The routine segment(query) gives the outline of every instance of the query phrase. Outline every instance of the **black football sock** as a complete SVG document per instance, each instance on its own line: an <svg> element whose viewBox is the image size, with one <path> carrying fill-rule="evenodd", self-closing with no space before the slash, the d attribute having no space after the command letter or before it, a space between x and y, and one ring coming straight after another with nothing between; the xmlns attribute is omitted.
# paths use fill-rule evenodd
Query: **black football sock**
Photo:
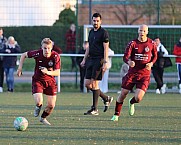
<svg viewBox="0 0 181 145"><path fill-rule="evenodd" d="M100 95L99 95L104 101L107 101L108 100L108 96L106 95L102 91L100 91ZM100 89L99 89L100 90Z"/></svg>
<svg viewBox="0 0 181 145"><path fill-rule="evenodd" d="M108 98L108 96L106 95L99 89L100 92L99 95L105 102ZM89 90L94 91L92 89Z"/></svg>
<svg viewBox="0 0 181 145"><path fill-rule="evenodd" d="M100 90L99 89L97 90L92 90L93 94L93 107L96 111L97 110L98 104L98 99L100 94Z"/></svg>
<svg viewBox="0 0 181 145"><path fill-rule="evenodd" d="M43 112L41 116L42 118L46 118L50 113L48 113L44 111Z"/></svg>
<svg viewBox="0 0 181 145"><path fill-rule="evenodd" d="M131 104L138 103L135 99L135 97L133 97L130 102Z"/></svg>

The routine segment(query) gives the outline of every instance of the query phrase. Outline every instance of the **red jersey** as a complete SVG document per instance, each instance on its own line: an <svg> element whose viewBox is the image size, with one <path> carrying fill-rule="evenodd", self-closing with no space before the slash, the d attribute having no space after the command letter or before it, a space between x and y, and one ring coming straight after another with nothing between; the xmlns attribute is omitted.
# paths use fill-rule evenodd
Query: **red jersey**
<svg viewBox="0 0 181 145"><path fill-rule="evenodd" d="M132 68L133 67L129 67L129 73L134 73L146 75L150 75L151 71L152 70L148 70L145 68L147 63L151 62L155 63L155 62L157 59L157 49L153 41L149 37L146 42L141 42L137 39L131 41L126 48L123 59L124 62L127 63L129 59L130 59L135 62L135 66Z"/></svg>
<svg viewBox="0 0 181 145"><path fill-rule="evenodd" d="M60 57L58 53L54 51L53 50L50 57L47 57L49 58L43 56L43 50L41 49L37 50L28 51L28 58L34 58L35 60L35 65L33 78L35 79L42 80L48 80L55 79L54 76L46 75L48 74L43 74L40 69L42 67L46 67L49 71L52 70L60 69Z"/></svg>
<svg viewBox="0 0 181 145"><path fill-rule="evenodd" d="M173 54L177 56L181 56L181 43L179 43L175 45L174 46ZM181 63L181 57L176 57L175 60L176 58L176 63Z"/></svg>

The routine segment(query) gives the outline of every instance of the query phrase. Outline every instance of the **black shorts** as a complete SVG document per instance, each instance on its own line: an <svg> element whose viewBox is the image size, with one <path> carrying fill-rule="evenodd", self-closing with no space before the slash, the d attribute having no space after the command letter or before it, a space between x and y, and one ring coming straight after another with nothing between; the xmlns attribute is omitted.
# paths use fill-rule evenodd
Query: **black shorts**
<svg viewBox="0 0 181 145"><path fill-rule="evenodd" d="M88 60L86 62L86 74L85 78L87 79L102 80L102 73L103 59L101 58L88 58Z"/></svg>

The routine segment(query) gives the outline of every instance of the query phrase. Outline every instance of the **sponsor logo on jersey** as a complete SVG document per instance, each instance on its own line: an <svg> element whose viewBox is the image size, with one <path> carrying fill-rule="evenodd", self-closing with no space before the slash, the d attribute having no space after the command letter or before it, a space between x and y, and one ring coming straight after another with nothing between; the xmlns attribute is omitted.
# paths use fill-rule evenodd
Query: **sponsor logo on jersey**
<svg viewBox="0 0 181 145"><path fill-rule="evenodd" d="M148 59L148 55L146 54L135 54L135 60L140 60L147 61Z"/></svg>

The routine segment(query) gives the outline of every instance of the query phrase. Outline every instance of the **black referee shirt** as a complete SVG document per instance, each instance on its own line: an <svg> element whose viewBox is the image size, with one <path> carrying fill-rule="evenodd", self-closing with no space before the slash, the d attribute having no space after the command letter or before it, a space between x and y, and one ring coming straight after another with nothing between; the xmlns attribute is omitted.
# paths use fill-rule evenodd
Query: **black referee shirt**
<svg viewBox="0 0 181 145"><path fill-rule="evenodd" d="M92 58L104 58L104 51L103 42L108 43L109 41L109 37L108 33L104 28L100 27L97 31L93 31L95 30L93 29L90 30L88 39L89 43L89 56Z"/></svg>

